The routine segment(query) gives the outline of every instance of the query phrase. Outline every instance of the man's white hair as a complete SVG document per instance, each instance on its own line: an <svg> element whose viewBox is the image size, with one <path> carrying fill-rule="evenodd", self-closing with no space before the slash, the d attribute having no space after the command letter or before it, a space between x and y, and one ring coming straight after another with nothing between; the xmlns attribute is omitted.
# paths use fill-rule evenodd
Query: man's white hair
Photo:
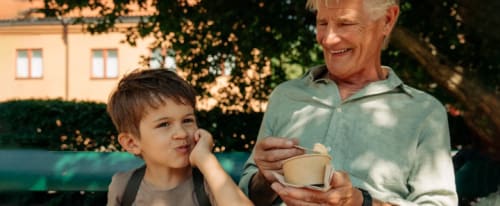
<svg viewBox="0 0 500 206"><path fill-rule="evenodd" d="M399 0L363 0L366 11L368 11L371 18L373 19L377 19L385 14L386 11L390 6L399 4ZM311 10L316 11L321 3L325 4L326 6L337 3L342 0L307 0L306 7L307 8Z"/></svg>

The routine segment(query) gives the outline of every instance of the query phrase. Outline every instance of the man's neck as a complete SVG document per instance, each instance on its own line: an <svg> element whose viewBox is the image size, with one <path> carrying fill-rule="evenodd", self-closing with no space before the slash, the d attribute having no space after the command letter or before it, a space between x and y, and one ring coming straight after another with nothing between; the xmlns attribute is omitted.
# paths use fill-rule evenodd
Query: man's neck
<svg viewBox="0 0 500 206"><path fill-rule="evenodd" d="M330 75L330 79L331 79L336 82L342 100L344 100L356 93L358 91L364 88L364 87L372 82L374 82L386 79L388 76L388 71L386 68L380 67L370 75L352 75L352 77L347 78L343 79L339 78L336 78Z"/></svg>

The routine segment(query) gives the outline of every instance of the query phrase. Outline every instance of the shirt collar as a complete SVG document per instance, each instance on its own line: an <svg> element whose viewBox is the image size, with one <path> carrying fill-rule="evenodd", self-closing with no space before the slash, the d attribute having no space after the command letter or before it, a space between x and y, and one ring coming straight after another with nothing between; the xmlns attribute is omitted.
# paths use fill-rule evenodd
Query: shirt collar
<svg viewBox="0 0 500 206"><path fill-rule="evenodd" d="M329 81L328 75L328 71L326 67L326 65L320 65L312 68L306 73L306 76L309 81L316 83L325 83Z"/></svg>
<svg viewBox="0 0 500 206"><path fill-rule="evenodd" d="M347 99L351 99L388 92L396 90L400 90L409 95L414 96L408 86L405 85L402 81L390 67L386 66L381 66L389 71L388 78L384 80L373 82L369 84L364 88L352 96ZM321 83L325 84L330 82L335 83L328 78L328 71L325 65L320 65L311 68L305 75L305 77L309 83L313 84L317 84Z"/></svg>

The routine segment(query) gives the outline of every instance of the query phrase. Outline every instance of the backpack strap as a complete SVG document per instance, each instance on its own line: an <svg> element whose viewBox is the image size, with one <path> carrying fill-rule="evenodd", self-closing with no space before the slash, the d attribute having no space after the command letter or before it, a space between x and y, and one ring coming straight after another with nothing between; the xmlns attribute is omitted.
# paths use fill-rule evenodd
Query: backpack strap
<svg viewBox="0 0 500 206"><path fill-rule="evenodd" d="M135 170L132 175L127 184L124 192L122 197L122 201L121 206L131 206L135 199L141 182L143 178L145 173L146 165L143 166ZM200 206L209 206L211 205L208 197L205 191L204 182L204 178L201 172L197 168L193 168L192 171L194 187L196 197Z"/></svg>
<svg viewBox="0 0 500 206"><path fill-rule="evenodd" d="M146 167L146 165L143 165L143 166L135 170L132 175L130 179L129 179L122 197L122 200L121 205L124 206L131 206L133 202L134 202L139 188L145 173Z"/></svg>
<svg viewBox="0 0 500 206"><path fill-rule="evenodd" d="M203 174L197 168L193 168L192 171L193 178L194 188L196 195L196 197L200 206L209 206L211 205L208 197L206 191L205 193L204 179Z"/></svg>

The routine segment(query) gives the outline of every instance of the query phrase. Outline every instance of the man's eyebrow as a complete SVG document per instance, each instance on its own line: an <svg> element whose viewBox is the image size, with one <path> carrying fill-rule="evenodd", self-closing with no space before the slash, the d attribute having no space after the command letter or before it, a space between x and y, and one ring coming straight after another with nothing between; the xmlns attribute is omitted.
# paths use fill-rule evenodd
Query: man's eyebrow
<svg viewBox="0 0 500 206"><path fill-rule="evenodd" d="M323 22L327 21L326 18L318 18L317 17L316 22Z"/></svg>

